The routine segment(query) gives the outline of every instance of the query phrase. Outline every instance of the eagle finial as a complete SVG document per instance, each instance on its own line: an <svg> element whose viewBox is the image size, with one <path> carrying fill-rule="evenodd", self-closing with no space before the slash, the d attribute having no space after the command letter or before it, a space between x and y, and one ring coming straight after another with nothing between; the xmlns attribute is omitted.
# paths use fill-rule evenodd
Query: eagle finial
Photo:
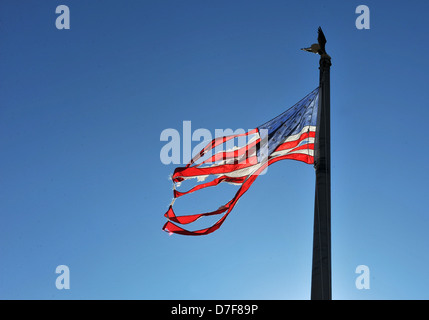
<svg viewBox="0 0 429 320"><path fill-rule="evenodd" d="M309 47L300 49L309 52L310 52L321 55L322 56L328 56L325 50L326 39L324 34L320 26L319 25L318 32L318 43L313 44Z"/></svg>

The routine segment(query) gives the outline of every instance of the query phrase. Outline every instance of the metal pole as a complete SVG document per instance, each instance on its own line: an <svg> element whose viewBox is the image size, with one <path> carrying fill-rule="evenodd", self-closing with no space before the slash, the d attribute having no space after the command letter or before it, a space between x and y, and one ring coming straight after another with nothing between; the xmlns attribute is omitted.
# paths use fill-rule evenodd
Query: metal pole
<svg viewBox="0 0 429 320"><path fill-rule="evenodd" d="M313 252L312 265L311 300L332 300L331 267L331 172L330 149L330 75L331 57L325 53L324 48L320 60L320 93L319 98L318 129L316 134L315 159L316 182L314 216Z"/></svg>

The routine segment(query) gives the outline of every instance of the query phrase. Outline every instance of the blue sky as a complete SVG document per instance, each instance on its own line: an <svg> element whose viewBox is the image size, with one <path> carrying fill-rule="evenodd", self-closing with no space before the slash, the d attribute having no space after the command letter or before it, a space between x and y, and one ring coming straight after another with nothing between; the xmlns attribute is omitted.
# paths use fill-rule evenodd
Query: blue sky
<svg viewBox="0 0 429 320"><path fill-rule="evenodd" d="M318 57L298 50L315 42L317 27L322 26L328 40L327 49L332 58L331 80L332 190L332 293L333 299L429 299L427 268L429 261L428 174L426 124L429 114L427 98L429 68L426 19L429 3L421 1L131 1L6 1L0 3L0 299L310 299L314 188L314 168L296 161L280 161L269 168L267 174L258 178L217 232L204 237L170 236L161 230L173 189L168 178L176 166L160 162L161 132L170 127L181 132L183 121L192 121L192 129L254 128L286 110L318 85ZM57 30L55 8L61 4L69 5L71 30ZM356 6L366 4L370 9L370 30L356 30ZM357 265L368 265L370 272L370 290L358 290L355 285ZM57 265L67 265L70 270L70 290L58 290L55 285ZM196 196L192 205L206 204ZM229 191L220 190L220 198Z"/></svg>

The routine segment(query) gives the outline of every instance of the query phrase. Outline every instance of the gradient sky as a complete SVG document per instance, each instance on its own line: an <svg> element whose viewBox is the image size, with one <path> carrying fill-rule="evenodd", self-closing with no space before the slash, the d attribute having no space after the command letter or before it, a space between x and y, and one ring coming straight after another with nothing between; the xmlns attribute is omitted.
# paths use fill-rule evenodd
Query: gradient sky
<svg viewBox="0 0 429 320"><path fill-rule="evenodd" d="M322 26L328 41L327 49L332 58L331 78L332 192L332 299L429 299L428 143L425 137L429 112L428 98L428 1L188 1L37 1L9 0L0 2L0 299L310 299L314 190L314 167L295 161L281 161L272 166L250 187L218 232L202 237L170 236L161 230L173 194L169 176L177 165L165 165L160 162L161 132L170 127L181 132L183 121L192 121L192 129L254 128L286 110L318 85L318 56L298 50L316 41L318 25ZM57 30L55 8L61 4L70 6L71 30ZM370 9L370 30L357 30L355 7L365 3ZM357 265L368 265L370 272L370 290L358 290L355 285ZM55 285L57 265L70 267L70 290L58 290ZM218 206L231 195L230 190L219 190ZM189 207L207 204L201 195ZM176 201L183 214L189 208Z"/></svg>

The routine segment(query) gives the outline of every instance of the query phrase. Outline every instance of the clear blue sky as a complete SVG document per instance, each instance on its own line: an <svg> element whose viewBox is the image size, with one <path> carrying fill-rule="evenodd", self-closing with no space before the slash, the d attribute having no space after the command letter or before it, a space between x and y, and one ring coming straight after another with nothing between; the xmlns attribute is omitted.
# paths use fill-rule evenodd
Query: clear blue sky
<svg viewBox="0 0 429 320"><path fill-rule="evenodd" d="M163 216L173 195L168 177L176 166L160 163L161 133L166 128L182 129L182 121L192 120L192 129L254 128L290 107L318 85L318 57L298 50L315 42L317 27L321 24L328 40L327 49L332 57L331 82L332 136L332 286L333 299L429 299L428 141L425 137L429 115L428 95L428 1L135 1L6 1L0 2L0 299L310 299L314 187L314 168L296 161L281 161L270 167L267 174L258 178L219 230L205 237L170 236L160 229L166 220ZM70 6L71 30L57 30L55 8L62 3ZM356 7L364 3L370 8L370 30L355 29ZM64 264L70 267L70 290L56 290L56 266ZM370 268L370 290L356 290L356 266L364 264Z"/></svg>

